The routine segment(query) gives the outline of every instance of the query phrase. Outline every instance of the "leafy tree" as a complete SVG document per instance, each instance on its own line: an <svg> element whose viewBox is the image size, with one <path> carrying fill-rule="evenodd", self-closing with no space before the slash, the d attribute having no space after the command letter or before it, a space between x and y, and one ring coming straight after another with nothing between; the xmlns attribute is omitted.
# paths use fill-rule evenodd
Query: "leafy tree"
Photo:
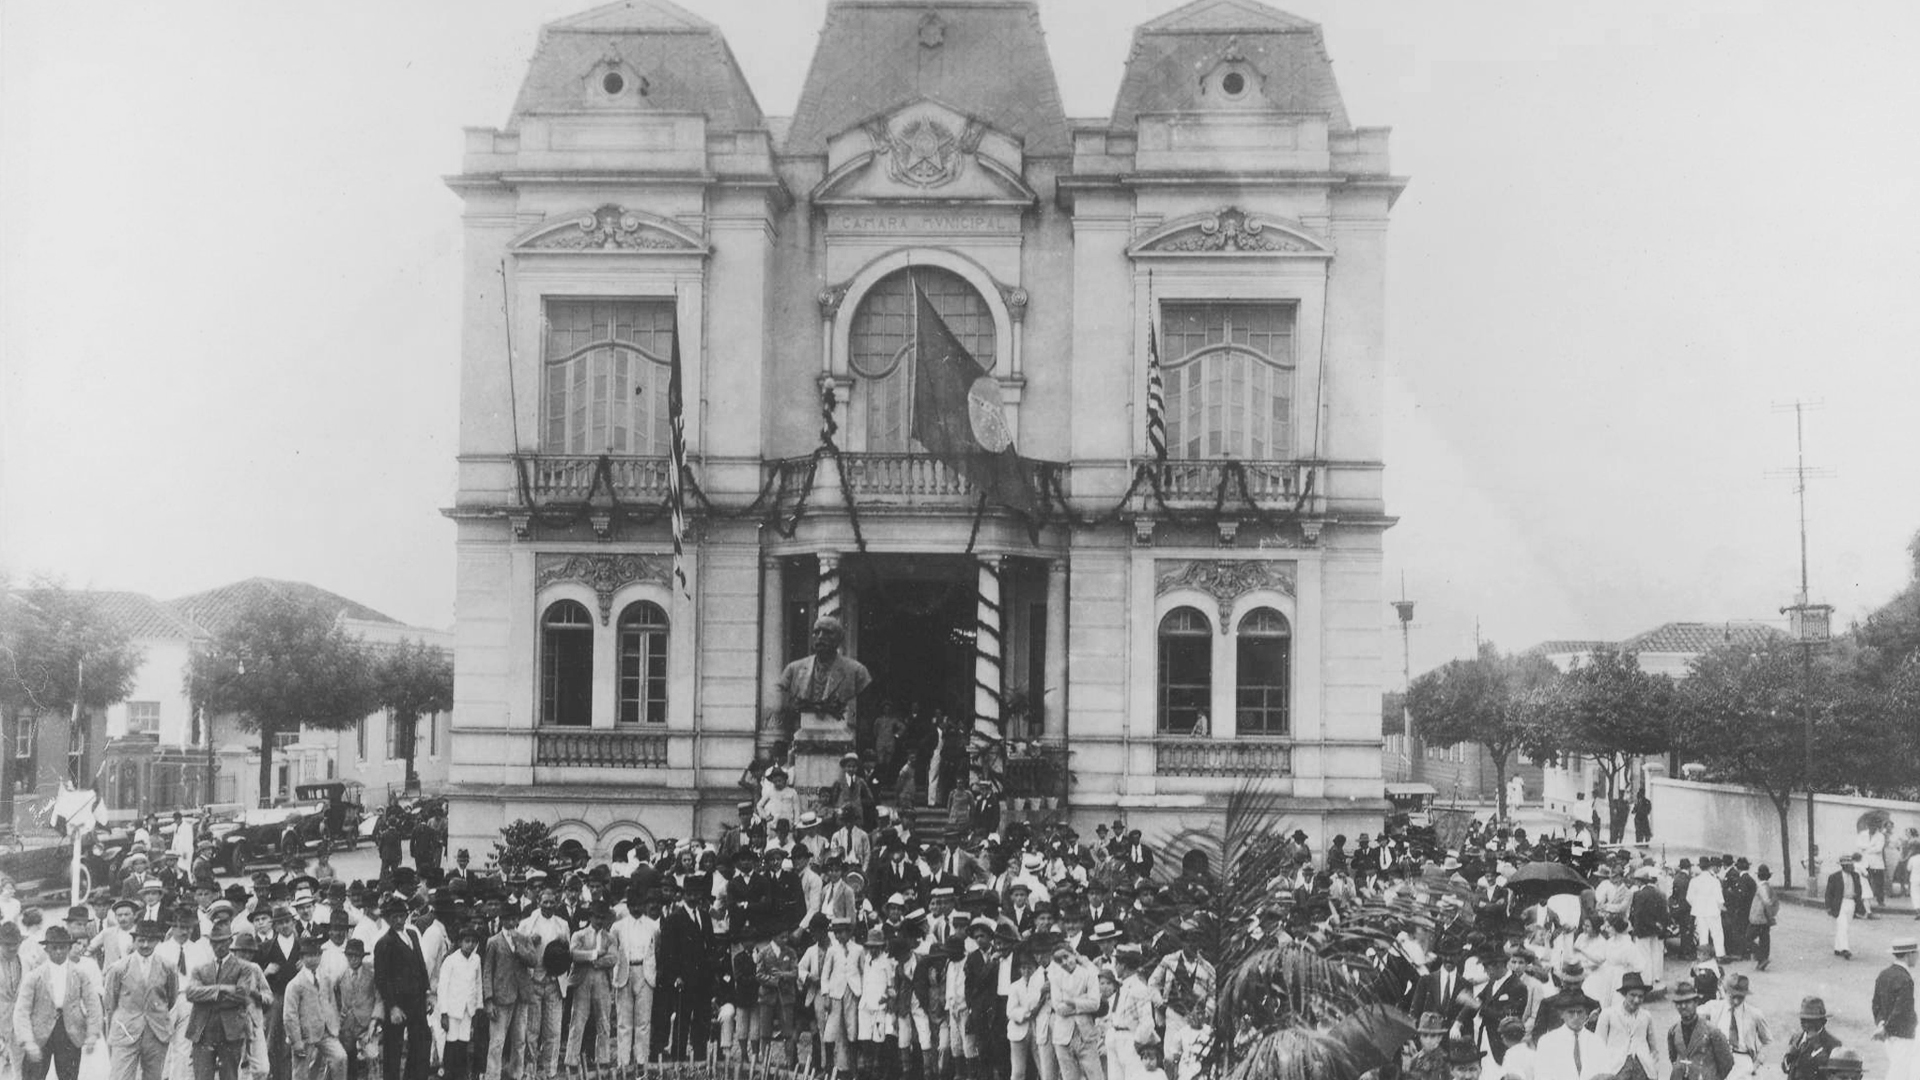
<svg viewBox="0 0 1920 1080"><path fill-rule="evenodd" d="M13 793L18 781L12 776L14 735L21 720L43 714L68 714L77 724L81 713L121 701L130 693L144 655L85 591L70 591L57 581L40 578L30 590L10 591L0 580L0 826L11 828Z"/></svg>
<svg viewBox="0 0 1920 1080"><path fill-rule="evenodd" d="M1920 656L1920 534L1916 534L1908 548L1913 561L1911 581L1905 589L1854 627L1852 644L1858 649L1856 660L1863 676L1876 685L1887 687L1901 675L1902 670Z"/></svg>
<svg viewBox="0 0 1920 1080"><path fill-rule="evenodd" d="M1609 795L1616 794L1631 757L1664 753L1672 744L1673 680L1642 671L1634 654L1602 648L1564 674L1556 687L1553 714L1558 737L1566 750L1595 758L1603 765Z"/></svg>
<svg viewBox="0 0 1920 1080"><path fill-rule="evenodd" d="M411 791L418 788L416 765L418 719L451 710L453 693L453 663L446 650L415 640L402 642L379 653L373 664L373 676L378 705L391 711L392 722L401 726L400 737L405 759L405 788Z"/></svg>
<svg viewBox="0 0 1920 1080"><path fill-rule="evenodd" d="M551 866L557 854L557 845L553 837L550 824L538 820L519 819L502 828L500 840L494 843L495 861L503 876L508 878L532 870L545 870Z"/></svg>
<svg viewBox="0 0 1920 1080"><path fill-rule="evenodd" d="M1696 658L1676 694L1678 728L1692 754L1707 766L1710 776L1751 786L1766 794L1778 814L1785 885L1791 887L1794 862L1787 834L1791 795L1840 783L1851 786L1872 758L1888 757L1884 746L1862 736L1882 718L1881 704L1855 684L1842 664L1823 660L1806 669L1799 646L1779 641L1757 650L1723 647ZM1806 716L1812 715L1812 754L1809 758Z"/></svg>
<svg viewBox="0 0 1920 1080"><path fill-rule="evenodd" d="M272 789L272 758L276 733L306 728L341 730L366 717L378 704L370 654L358 639L347 634L329 610L314 601L280 593L263 594L218 633L208 647L195 653L190 665L188 692L207 714L233 714L245 730L259 733L259 788L262 805L270 801Z"/></svg>
<svg viewBox="0 0 1920 1080"><path fill-rule="evenodd" d="M1423 739L1439 747L1471 742L1484 748L1494 763L1499 816L1507 817L1507 774L1510 762L1520 753L1536 754L1549 750L1549 691L1559 672L1543 657L1502 655L1492 643L1483 643L1476 658L1453 661L1416 679L1410 686L1407 705Z"/></svg>

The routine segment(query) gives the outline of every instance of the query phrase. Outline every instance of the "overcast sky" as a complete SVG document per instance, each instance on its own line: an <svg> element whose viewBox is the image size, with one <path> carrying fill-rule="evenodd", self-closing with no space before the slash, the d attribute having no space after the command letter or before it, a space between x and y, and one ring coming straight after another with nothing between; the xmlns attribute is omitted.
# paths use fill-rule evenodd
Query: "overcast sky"
<svg viewBox="0 0 1920 1080"><path fill-rule="evenodd" d="M1793 462L1793 420L1772 407L1798 397L1825 402L1808 416L1808 460L1835 472L1809 493L1813 591L1849 619L1884 601L1905 582L1905 543L1920 526L1920 363L1920 205L1914 197L1920 4L1389 2L1280 4L1322 24L1353 122L1391 127L1394 170L1412 177L1390 228L1388 450L1387 576L1416 600L1415 671L1471 650L1475 629L1509 649L1552 637L1619 638L1669 620L1775 619L1798 583L1792 484L1767 472ZM15 575L52 571L76 585L178 595L256 574L307 580L420 625L452 623L454 528L438 512L452 500L460 307L460 204L440 178L459 169L462 126L503 124L541 22L591 6L570 0L88 3L4 0L0 23L0 560ZM1041 0L1041 14L1070 116L1109 112L1132 26L1177 6L1170 0ZM825 0L683 0L723 29L769 115L791 114Z"/></svg>

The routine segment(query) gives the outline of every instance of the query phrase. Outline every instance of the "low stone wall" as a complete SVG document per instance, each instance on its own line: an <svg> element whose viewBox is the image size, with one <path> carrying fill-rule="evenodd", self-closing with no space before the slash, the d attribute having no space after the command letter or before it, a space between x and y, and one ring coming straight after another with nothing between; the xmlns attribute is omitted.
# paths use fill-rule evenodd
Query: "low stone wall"
<svg viewBox="0 0 1920 1080"><path fill-rule="evenodd" d="M1774 866L1777 874L1780 861L1779 819L1774 806L1764 793L1738 785L1696 782L1656 777L1647 782L1653 807L1654 845L1685 851L1703 851L1735 854ZM1903 835L1908 827L1920 827L1920 803L1837 795L1818 795L1814 799L1815 827L1822 873L1831 871L1839 854L1856 850L1856 820L1870 810L1886 810L1893 819L1896 835ZM1788 837L1795 866L1792 880L1804 883L1806 824L1804 796L1795 795L1788 814Z"/></svg>

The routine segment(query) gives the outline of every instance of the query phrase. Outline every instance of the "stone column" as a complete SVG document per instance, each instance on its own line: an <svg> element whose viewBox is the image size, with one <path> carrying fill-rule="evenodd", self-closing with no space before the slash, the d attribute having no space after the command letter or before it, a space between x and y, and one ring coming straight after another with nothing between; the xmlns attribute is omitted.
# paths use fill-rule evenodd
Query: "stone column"
<svg viewBox="0 0 1920 1080"><path fill-rule="evenodd" d="M977 560L977 615L976 626L975 709L976 717L989 719L997 723L1001 720L1000 694L1003 686L1003 660L1004 622L1001 601L1001 572L998 557L979 556Z"/></svg>
<svg viewBox="0 0 1920 1080"><path fill-rule="evenodd" d="M762 697L761 710L757 725L756 749L769 749L771 742L782 730L778 722L769 720L779 703L778 681L784 666L785 630L784 620L785 614L783 560L777 557L763 557L761 561L761 632L760 661Z"/></svg>
<svg viewBox="0 0 1920 1080"><path fill-rule="evenodd" d="M1067 594L1068 564L1067 559L1051 559L1047 564L1046 620L1044 650L1043 692L1040 699L1043 709L1045 735L1056 740L1067 731L1064 712L1066 693Z"/></svg>

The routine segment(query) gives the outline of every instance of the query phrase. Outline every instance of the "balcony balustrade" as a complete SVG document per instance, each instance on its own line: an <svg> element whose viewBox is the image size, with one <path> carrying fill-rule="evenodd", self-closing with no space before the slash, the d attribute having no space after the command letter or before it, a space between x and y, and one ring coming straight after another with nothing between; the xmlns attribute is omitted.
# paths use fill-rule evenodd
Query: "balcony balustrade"
<svg viewBox="0 0 1920 1080"><path fill-rule="evenodd" d="M544 727L536 730L536 766L629 769L667 769L669 734L665 731Z"/></svg>
<svg viewBox="0 0 1920 1080"><path fill-rule="evenodd" d="M1026 752L1011 752L1006 763L1005 795L1010 798L1036 798L1067 799L1070 791L1069 750L1064 745L1046 744L1032 744Z"/></svg>
<svg viewBox="0 0 1920 1080"><path fill-rule="evenodd" d="M541 454L522 459L529 491L537 504L585 501L592 492L602 456L596 455L555 455ZM608 473L615 496L623 502L654 502L666 497L672 461L666 457L607 456Z"/></svg>
<svg viewBox="0 0 1920 1080"><path fill-rule="evenodd" d="M1292 743L1241 738L1230 741L1199 739L1160 738L1155 741L1156 773L1163 776L1202 777L1282 777L1292 775Z"/></svg>
<svg viewBox="0 0 1920 1080"><path fill-rule="evenodd" d="M900 452L843 452L847 492L859 507L901 507L905 508L972 507L979 497L977 489L947 462L927 454ZM778 476L778 487L794 495L804 488L813 459L804 456L771 463ZM1042 496L1058 481L1063 485L1068 469L1060 463L1029 460L1032 484ZM831 459L822 459L814 481L816 494L820 486L841 482Z"/></svg>
<svg viewBox="0 0 1920 1080"><path fill-rule="evenodd" d="M1242 506L1246 497L1263 510L1292 509L1299 501L1315 468L1311 463L1288 460L1203 459L1171 459L1158 462L1142 459L1138 463L1153 470L1161 494L1170 506L1179 509L1211 509L1220 497L1223 479L1226 484L1224 507ZM1247 487L1243 496L1238 479L1229 475L1229 467L1237 465ZM1321 476L1313 485L1315 495L1325 496Z"/></svg>

